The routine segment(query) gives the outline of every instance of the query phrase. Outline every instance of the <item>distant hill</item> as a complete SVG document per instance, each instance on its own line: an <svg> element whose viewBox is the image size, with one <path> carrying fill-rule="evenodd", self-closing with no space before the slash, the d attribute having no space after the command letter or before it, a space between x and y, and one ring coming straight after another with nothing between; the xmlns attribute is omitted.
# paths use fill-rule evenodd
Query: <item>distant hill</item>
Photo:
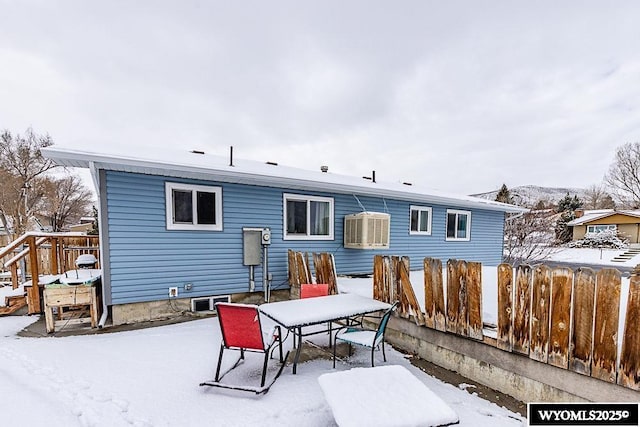
<svg viewBox="0 0 640 427"><path fill-rule="evenodd" d="M569 193L571 196L576 195L583 200L585 199L585 189L577 188L559 188L543 187L530 185L509 188L510 193L516 204L523 206L533 206L542 200L546 204L555 204ZM489 192L474 194L472 196L494 201L499 191L498 189Z"/></svg>

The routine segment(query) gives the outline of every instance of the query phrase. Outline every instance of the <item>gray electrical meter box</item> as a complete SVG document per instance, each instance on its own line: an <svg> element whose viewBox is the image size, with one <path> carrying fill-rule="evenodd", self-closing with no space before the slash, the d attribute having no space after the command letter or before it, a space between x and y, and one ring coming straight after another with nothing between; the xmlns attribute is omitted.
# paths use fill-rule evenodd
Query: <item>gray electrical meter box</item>
<svg viewBox="0 0 640 427"><path fill-rule="evenodd" d="M266 228L262 229L262 244L265 245L270 245L271 243L271 231L269 228Z"/></svg>
<svg viewBox="0 0 640 427"><path fill-rule="evenodd" d="M254 266L261 265L262 261L263 228L243 228L243 265L248 266Z"/></svg>

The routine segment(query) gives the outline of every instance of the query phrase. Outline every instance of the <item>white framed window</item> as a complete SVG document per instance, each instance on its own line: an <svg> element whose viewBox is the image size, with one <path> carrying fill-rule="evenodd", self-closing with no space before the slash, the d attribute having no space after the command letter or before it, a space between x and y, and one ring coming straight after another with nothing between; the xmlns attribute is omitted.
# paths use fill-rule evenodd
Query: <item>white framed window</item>
<svg viewBox="0 0 640 427"><path fill-rule="evenodd" d="M334 240L334 202L333 198L283 193L284 229L283 240Z"/></svg>
<svg viewBox="0 0 640 427"><path fill-rule="evenodd" d="M410 227L409 232L413 235L431 235L432 209L431 207L412 206L410 208Z"/></svg>
<svg viewBox="0 0 640 427"><path fill-rule="evenodd" d="M617 231L617 227L614 223L614 225L588 225L587 228L587 232L590 233L610 232L614 233Z"/></svg>
<svg viewBox="0 0 640 427"><path fill-rule="evenodd" d="M470 241L471 212L470 211L447 209L446 228L446 241Z"/></svg>
<svg viewBox="0 0 640 427"><path fill-rule="evenodd" d="M222 208L222 188L218 187L166 182L165 185L166 221L168 230L192 230L215 231L222 231L223 227Z"/></svg>

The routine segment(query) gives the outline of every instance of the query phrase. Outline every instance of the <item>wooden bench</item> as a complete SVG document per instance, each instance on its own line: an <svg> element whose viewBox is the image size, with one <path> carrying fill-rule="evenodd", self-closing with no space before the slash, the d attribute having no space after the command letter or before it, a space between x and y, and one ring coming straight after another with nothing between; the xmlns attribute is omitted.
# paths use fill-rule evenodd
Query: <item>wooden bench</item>
<svg viewBox="0 0 640 427"><path fill-rule="evenodd" d="M327 401L333 413L336 423L341 427L372 425L397 426L417 425L424 426L441 426L459 423L458 415L440 398L405 368L398 365L387 365L370 368L354 368L350 370L331 373L321 375L318 380Z"/></svg>

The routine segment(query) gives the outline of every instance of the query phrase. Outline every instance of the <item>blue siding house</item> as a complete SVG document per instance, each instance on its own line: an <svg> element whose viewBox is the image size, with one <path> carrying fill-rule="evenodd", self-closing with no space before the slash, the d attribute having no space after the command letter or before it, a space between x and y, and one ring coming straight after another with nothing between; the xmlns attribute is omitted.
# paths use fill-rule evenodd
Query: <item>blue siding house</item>
<svg viewBox="0 0 640 427"><path fill-rule="evenodd" d="M287 289L287 250L334 253L338 274L371 273L374 254L409 255L413 266L419 267L426 256L443 259L457 258L495 265L501 263L505 213L523 212L522 208L476 198L429 191L414 186L332 174L325 170L311 171L252 161L234 160L187 150L159 150L139 156L129 154L80 151L55 147L42 149L43 155L64 166L90 168L98 194L104 307L110 310L114 324L153 319L190 307L192 300L263 291L263 279L268 278L272 289ZM345 217L364 212L378 212L389 218L377 232L385 243L373 250L345 248ZM254 268L246 265L245 229L266 231L270 236L270 244L257 248L260 260ZM268 277L263 275L265 246L269 249L266 261ZM251 283L251 270L256 280Z"/></svg>

